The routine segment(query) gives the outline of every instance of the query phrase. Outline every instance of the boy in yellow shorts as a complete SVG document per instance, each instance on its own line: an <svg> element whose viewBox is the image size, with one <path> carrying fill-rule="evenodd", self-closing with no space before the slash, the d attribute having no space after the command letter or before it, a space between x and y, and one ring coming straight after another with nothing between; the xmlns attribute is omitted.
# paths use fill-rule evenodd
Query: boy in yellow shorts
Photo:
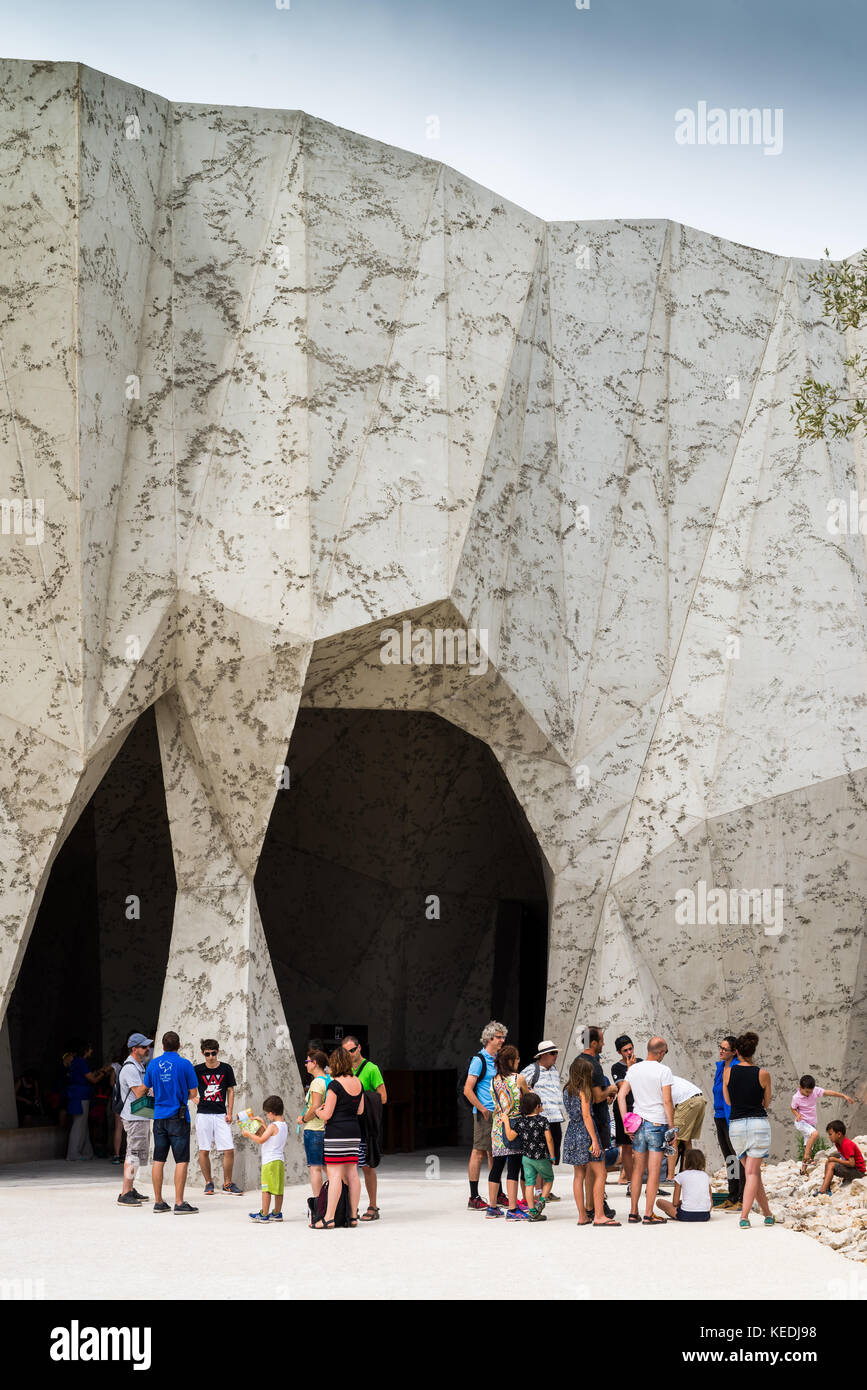
<svg viewBox="0 0 867 1390"><path fill-rule="evenodd" d="M257 1116L264 1128L259 1136L248 1132L246 1136L261 1147L261 1211L249 1213L251 1219L260 1224L272 1222L282 1223L282 1207L285 1182L284 1151L288 1136L288 1127L283 1119L284 1107L282 1098L271 1095L264 1100L263 1107L266 1119ZM274 1201L273 1213L269 1211L272 1197Z"/></svg>

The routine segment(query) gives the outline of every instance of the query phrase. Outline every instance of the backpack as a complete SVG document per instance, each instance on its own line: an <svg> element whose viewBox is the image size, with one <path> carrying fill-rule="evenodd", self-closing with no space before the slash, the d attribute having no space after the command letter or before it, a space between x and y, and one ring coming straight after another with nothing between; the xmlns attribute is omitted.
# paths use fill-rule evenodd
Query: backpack
<svg viewBox="0 0 867 1390"><path fill-rule="evenodd" d="M529 1083L531 1091L534 1089L538 1081L541 1069L540 1064L537 1060L534 1065L532 1078Z"/></svg>
<svg viewBox="0 0 867 1390"><path fill-rule="evenodd" d="M458 1088L459 1096L465 1103L470 1104L467 1100L464 1094L464 1088L467 1078L470 1073L470 1065L476 1058L480 1059L482 1068L481 1074L477 1081L482 1079L487 1073L487 1065L485 1059L485 1050L481 1049L470 1058L464 1072L463 1080L459 1082ZM471 1109L475 1108L470 1106Z"/></svg>
<svg viewBox="0 0 867 1390"><path fill-rule="evenodd" d="M307 1198L308 1216L308 1226L312 1227L315 1221L319 1219L325 1220L328 1198L329 1181L326 1181L316 1198L312 1197ZM341 1193L334 1216L335 1228L349 1226L349 1212L346 1183L343 1183Z"/></svg>
<svg viewBox="0 0 867 1390"><path fill-rule="evenodd" d="M120 1079L124 1068L128 1062L124 1062L117 1074L112 1092L110 1100L110 1109L116 1115L120 1115L126 1103L129 1093L130 1087L127 1088L126 1094L122 1094Z"/></svg>

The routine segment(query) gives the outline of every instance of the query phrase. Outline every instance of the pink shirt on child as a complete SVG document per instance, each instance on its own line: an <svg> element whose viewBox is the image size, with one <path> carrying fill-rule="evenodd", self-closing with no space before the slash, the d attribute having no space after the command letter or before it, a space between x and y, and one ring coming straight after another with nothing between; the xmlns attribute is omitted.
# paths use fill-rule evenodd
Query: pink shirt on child
<svg viewBox="0 0 867 1390"><path fill-rule="evenodd" d="M810 1095L805 1095L798 1089L792 1097L792 1107L798 1111L801 1119L810 1124L813 1128L817 1128L817 1102L825 1093L823 1088L815 1086Z"/></svg>

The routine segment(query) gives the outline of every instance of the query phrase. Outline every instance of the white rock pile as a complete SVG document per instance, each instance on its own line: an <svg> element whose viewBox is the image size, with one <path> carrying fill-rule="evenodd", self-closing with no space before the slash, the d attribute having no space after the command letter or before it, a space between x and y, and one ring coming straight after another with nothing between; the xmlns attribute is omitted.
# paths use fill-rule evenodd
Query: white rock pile
<svg viewBox="0 0 867 1390"><path fill-rule="evenodd" d="M792 1160L763 1166L762 1175L772 1212L783 1220L789 1229L801 1231L851 1259L867 1263L867 1177L857 1178L846 1184L838 1177L833 1177L829 1194L820 1197L819 1190L823 1180L825 1154L821 1153L805 1178L800 1172L800 1163ZM726 1185L724 1168L713 1174L713 1190L725 1190ZM855 1144L867 1155L867 1135L855 1136Z"/></svg>

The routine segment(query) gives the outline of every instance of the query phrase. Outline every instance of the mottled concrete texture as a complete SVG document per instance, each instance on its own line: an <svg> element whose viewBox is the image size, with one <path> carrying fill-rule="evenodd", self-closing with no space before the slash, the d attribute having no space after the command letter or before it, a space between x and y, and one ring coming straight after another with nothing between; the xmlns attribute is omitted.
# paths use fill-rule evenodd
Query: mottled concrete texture
<svg viewBox="0 0 867 1390"><path fill-rule="evenodd" d="M154 703L178 891L160 1026L176 1025L190 1048L206 1023L238 1066L242 1100L260 1099L265 1084L298 1102L298 1082L253 884L286 753L299 705L429 711L483 739L493 751L540 844L551 912L547 1030L566 1048L581 1023L667 1034L676 1071L706 1080L720 1028L756 1025L784 1119L797 1074L808 1068L838 1090L863 1084L867 841L867 596L864 537L828 534L827 501L865 488L865 455L852 445L799 444L789 415L792 392L809 372L839 382L850 343L823 322L806 261L788 260L667 221L545 223L444 166L294 112L175 105L76 64L0 63L0 496L44 505L44 533L0 536L4 612L1 644L0 987L5 1011L54 857L141 712ZM485 630L489 667L386 666L378 659L382 629L404 620ZM783 928L677 924L674 893L698 884L783 891Z"/></svg>

